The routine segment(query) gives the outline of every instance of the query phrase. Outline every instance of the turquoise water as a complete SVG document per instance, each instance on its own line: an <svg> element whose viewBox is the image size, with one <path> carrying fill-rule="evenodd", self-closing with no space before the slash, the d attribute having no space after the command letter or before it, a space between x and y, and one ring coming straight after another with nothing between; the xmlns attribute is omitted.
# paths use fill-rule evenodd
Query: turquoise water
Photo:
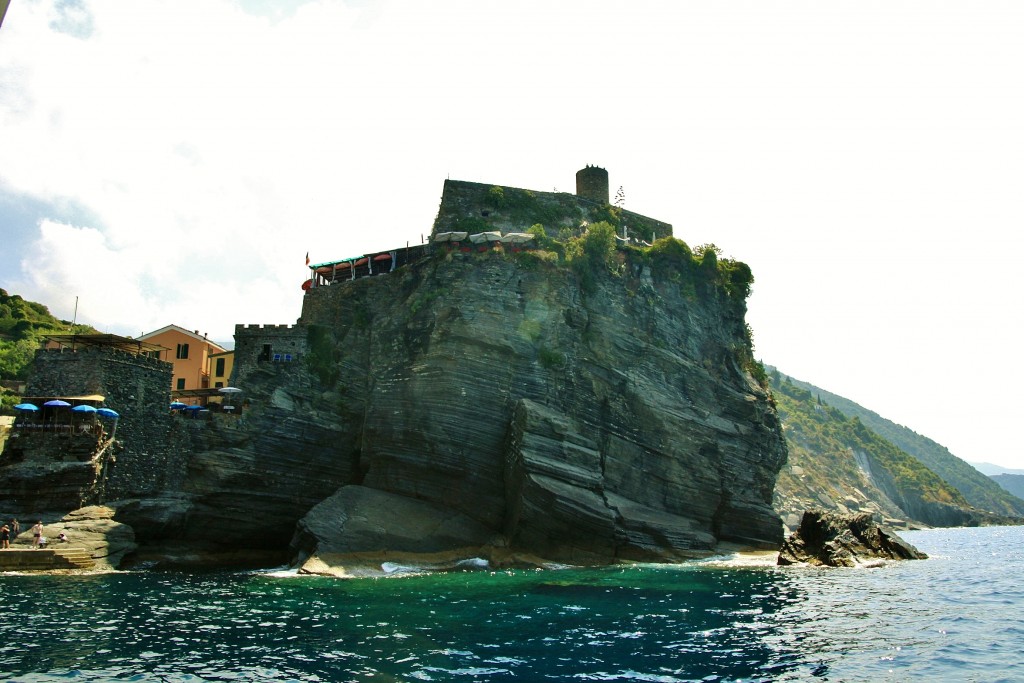
<svg viewBox="0 0 1024 683"><path fill-rule="evenodd" d="M0 681L783 681L1024 680L1024 588L1024 528L1000 528L914 531L902 535L933 558L870 569L782 569L736 562L512 572L477 571L348 581L267 573L180 574L139 572L78 576L0 575Z"/></svg>

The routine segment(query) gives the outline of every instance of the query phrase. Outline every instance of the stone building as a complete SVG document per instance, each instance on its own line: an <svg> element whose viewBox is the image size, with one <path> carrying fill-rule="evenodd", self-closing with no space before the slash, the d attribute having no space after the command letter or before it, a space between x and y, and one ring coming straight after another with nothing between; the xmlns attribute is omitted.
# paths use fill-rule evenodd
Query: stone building
<svg viewBox="0 0 1024 683"><path fill-rule="evenodd" d="M301 360L306 352L307 342L307 330L302 326L285 324L275 325L244 325L240 324L235 327L234 367L231 378L232 385L244 390L244 376L262 365L269 367L290 365Z"/></svg>
<svg viewBox="0 0 1024 683"><path fill-rule="evenodd" d="M159 348L146 342L114 335L69 335L50 338L56 348L43 348L37 352L25 394L26 401L65 397L72 404L83 402L112 409L118 413L117 423L102 431L112 442L107 449L101 437L94 452L67 452L70 436L45 424L33 431L27 424L19 439L8 439L0 467L35 461L39 467L21 467L16 473L8 468L7 475L23 483L26 491L33 491L37 506L49 500L45 491L55 486L54 463L67 462L88 463L94 470L90 476L86 468L77 468L72 480L82 487L81 504L156 493L183 480L185 468L183 450L174 446L179 439L169 410L172 364L149 355ZM73 501L73 492L63 491L59 500ZM67 489L73 486L65 482L60 485Z"/></svg>

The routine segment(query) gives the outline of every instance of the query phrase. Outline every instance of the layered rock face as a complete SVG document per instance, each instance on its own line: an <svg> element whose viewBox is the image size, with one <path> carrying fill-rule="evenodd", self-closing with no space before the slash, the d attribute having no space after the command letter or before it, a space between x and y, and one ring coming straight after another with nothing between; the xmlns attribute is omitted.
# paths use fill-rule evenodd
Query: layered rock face
<svg viewBox="0 0 1024 683"><path fill-rule="evenodd" d="M233 383L245 390L251 404L233 444L226 440L193 457L187 488L192 499L191 525L228 530L221 543L281 534L293 520L324 499L301 524L293 545L302 557L319 552L363 554L387 550L429 553L485 546L528 550L553 560L600 563L615 559L676 559L706 552L723 540L754 547L779 547L783 527L771 507L772 488L786 453L777 418L765 391L741 365L749 349L744 331L744 303L711 286L693 289L653 276L647 265L625 261L620 276L604 275L586 292L572 272L528 255L455 252L391 274L313 290L306 294L300 326L309 332L304 361L285 368L268 364L237 367ZM372 517L359 512L372 499Z"/></svg>
<svg viewBox="0 0 1024 683"><path fill-rule="evenodd" d="M705 554L722 541L749 547L779 547L783 527L771 507L772 489L787 452L767 391L747 371L750 349L744 323L745 299L693 269L685 273L636 251L618 251L614 274L604 269L586 277L537 253L441 252L393 272L308 291L297 327L268 329L269 342L250 329L249 347L287 344L289 362L277 362L275 352L238 357L232 383L245 391L242 415L214 415L210 421L154 419L160 457L147 459L133 433L126 435L139 455L124 467L123 484L94 494L107 504L76 515L76 537L91 527L131 532L107 553L116 558L133 548L132 561L190 565L265 564L297 559L309 569L378 563L384 558L486 557L498 565L526 557L574 563L603 563L621 559L674 560ZM49 523L79 502L36 501L53 510ZM96 473L75 492L104 479Z"/></svg>

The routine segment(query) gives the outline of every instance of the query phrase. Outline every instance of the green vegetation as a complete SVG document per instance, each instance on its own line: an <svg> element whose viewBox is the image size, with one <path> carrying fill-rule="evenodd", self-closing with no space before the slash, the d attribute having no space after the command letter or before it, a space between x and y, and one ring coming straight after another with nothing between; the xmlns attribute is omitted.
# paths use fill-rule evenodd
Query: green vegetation
<svg viewBox="0 0 1024 683"><path fill-rule="evenodd" d="M577 224L584 219L575 202L569 203L544 199L529 190L499 186L492 186L486 193L485 202L489 210L500 212L516 223L527 225L541 224L555 226L567 221Z"/></svg>
<svg viewBox="0 0 1024 683"><path fill-rule="evenodd" d="M0 379L9 380L23 380L27 378L35 352L40 346L45 336L55 334L94 334L98 331L87 325L77 325L73 327L69 321L60 320L52 316L45 305L25 300L19 295L12 295L0 288Z"/></svg>
<svg viewBox="0 0 1024 683"><path fill-rule="evenodd" d="M307 332L307 352L304 359L310 371L318 377L322 385L327 386L335 384L340 375L339 364L341 356L331 331L325 327L317 325L309 325Z"/></svg>
<svg viewBox="0 0 1024 683"><path fill-rule="evenodd" d="M560 252L564 253L564 247L556 240L548 236L543 224L536 223L525 231L534 236L534 241L537 247L542 250Z"/></svg>
<svg viewBox="0 0 1024 683"><path fill-rule="evenodd" d="M0 380L24 380L28 377L36 350L40 347L46 336L56 334L94 334L98 331L87 325L72 325L69 321L59 320L53 316L45 305L27 300L18 295L0 289ZM13 392L0 389L0 409L7 409L16 404L19 397Z"/></svg>
<svg viewBox="0 0 1024 683"><path fill-rule="evenodd" d="M807 389L793 384L776 372L771 373L771 386L780 417L783 423L790 456L789 464L802 470L801 478L794 477L788 468L780 474L778 488L792 495L815 498L819 490L839 500L857 488L869 494L873 490L882 491L912 515L924 522L929 504L947 504L967 508L968 504L962 495L919 461L871 430L858 419L848 417L841 411L822 402L820 398ZM859 456L869 468L872 476L869 480L858 461Z"/></svg>
<svg viewBox="0 0 1024 683"><path fill-rule="evenodd" d="M906 427L896 424L849 400L804 382L790 378L788 382L794 386L813 392L848 418L857 417L863 425L917 460L961 493L971 506L999 515L1024 516L1024 501L1001 488L997 483L951 453L947 448L924 436ZM772 375L780 375L775 369Z"/></svg>
<svg viewBox="0 0 1024 683"><path fill-rule="evenodd" d="M565 254L566 260L579 279L583 290L592 293L596 288L596 278L602 273L612 272L615 262L616 251L615 236L615 228L606 221L589 225L584 235L570 239L565 246Z"/></svg>
<svg viewBox="0 0 1024 683"><path fill-rule="evenodd" d="M542 347L538 352L538 360L543 368L552 369L562 367L565 363L565 358L564 354L558 351Z"/></svg>
<svg viewBox="0 0 1024 683"><path fill-rule="evenodd" d="M414 315L423 307L428 305L442 295L442 291L434 289L419 293L417 297L410 303L409 308L411 314Z"/></svg>

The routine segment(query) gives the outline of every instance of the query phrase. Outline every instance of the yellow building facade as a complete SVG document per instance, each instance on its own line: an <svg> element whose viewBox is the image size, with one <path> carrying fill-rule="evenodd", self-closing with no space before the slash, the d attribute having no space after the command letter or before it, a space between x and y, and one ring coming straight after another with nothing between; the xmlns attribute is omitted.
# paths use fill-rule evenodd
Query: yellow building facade
<svg viewBox="0 0 1024 683"><path fill-rule="evenodd" d="M211 372L217 370L219 365L211 360L230 352L197 331L189 331L176 325L170 325L140 336L136 339L164 347L164 350L153 351L150 355L173 364L172 391L186 391L213 387ZM223 382L223 386L227 386L227 379L230 375L230 368L225 376L216 380ZM228 362L226 358L222 365L227 366Z"/></svg>
<svg viewBox="0 0 1024 683"><path fill-rule="evenodd" d="M234 356L234 351L223 351L225 352L211 354L209 357L209 365L208 372L212 388L220 388L229 386L229 382L233 368Z"/></svg>

